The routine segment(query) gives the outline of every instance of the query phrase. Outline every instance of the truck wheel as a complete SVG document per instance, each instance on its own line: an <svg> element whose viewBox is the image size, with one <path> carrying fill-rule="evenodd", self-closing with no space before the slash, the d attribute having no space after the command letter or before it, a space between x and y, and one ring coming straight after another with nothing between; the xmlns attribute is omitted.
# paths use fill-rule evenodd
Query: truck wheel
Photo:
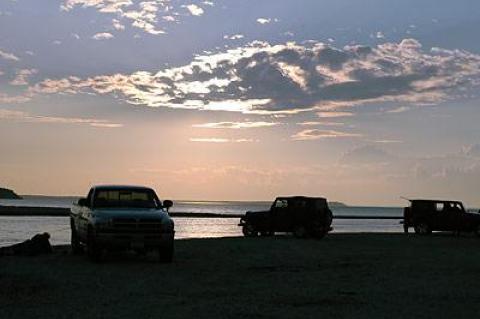
<svg viewBox="0 0 480 319"><path fill-rule="evenodd" d="M89 229L87 237L87 254L90 260L94 262L98 262L101 261L102 253L101 247L96 243L95 236L93 232L93 230Z"/></svg>
<svg viewBox="0 0 480 319"><path fill-rule="evenodd" d="M158 249L159 257L159 261L163 263L171 263L173 260L174 251L174 247L173 242L172 244L166 247L161 247Z"/></svg>
<svg viewBox="0 0 480 319"><path fill-rule="evenodd" d="M427 224L423 222L414 226L414 230L416 234L425 235L431 234L432 231L431 230L428 224Z"/></svg>
<svg viewBox="0 0 480 319"><path fill-rule="evenodd" d="M305 226L301 225L296 225L293 231L293 233L296 238L303 238L307 237L307 228Z"/></svg>
<svg viewBox="0 0 480 319"><path fill-rule="evenodd" d="M76 255L80 254L83 252L83 248L80 243L76 230L72 226L71 235L71 245L72 253Z"/></svg>
<svg viewBox="0 0 480 319"><path fill-rule="evenodd" d="M258 236L258 233L253 225L249 224L246 224L242 227L242 231L245 237L254 237Z"/></svg>
<svg viewBox="0 0 480 319"><path fill-rule="evenodd" d="M474 232L477 237L480 237L480 225L477 225L477 226L474 231Z"/></svg>

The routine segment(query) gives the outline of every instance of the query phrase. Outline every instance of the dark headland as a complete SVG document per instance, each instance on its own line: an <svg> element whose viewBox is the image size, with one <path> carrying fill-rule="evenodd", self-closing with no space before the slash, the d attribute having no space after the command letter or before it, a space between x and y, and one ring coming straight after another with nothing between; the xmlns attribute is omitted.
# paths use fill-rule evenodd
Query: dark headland
<svg viewBox="0 0 480 319"><path fill-rule="evenodd" d="M0 199L22 199L22 197L18 195L12 190L5 188L0 188Z"/></svg>

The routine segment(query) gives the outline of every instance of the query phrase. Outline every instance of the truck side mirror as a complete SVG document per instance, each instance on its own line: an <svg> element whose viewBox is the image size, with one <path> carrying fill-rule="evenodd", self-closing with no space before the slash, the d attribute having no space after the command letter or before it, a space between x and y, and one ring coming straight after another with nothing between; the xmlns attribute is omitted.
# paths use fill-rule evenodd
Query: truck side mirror
<svg viewBox="0 0 480 319"><path fill-rule="evenodd" d="M173 202L170 200L164 200L163 203L163 208L166 208L167 210L171 207L173 206Z"/></svg>
<svg viewBox="0 0 480 319"><path fill-rule="evenodd" d="M88 206L87 199L85 198L80 198L77 203L79 206Z"/></svg>

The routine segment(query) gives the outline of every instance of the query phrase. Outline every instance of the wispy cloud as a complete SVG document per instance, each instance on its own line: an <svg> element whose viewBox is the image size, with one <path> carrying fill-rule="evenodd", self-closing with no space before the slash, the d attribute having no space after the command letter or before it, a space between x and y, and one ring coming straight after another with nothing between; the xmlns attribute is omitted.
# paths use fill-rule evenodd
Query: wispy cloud
<svg viewBox="0 0 480 319"><path fill-rule="evenodd" d="M20 86L23 85L28 85L29 83L28 81L30 77L38 73L38 70L36 69L24 69L17 71L15 78L9 83L12 85Z"/></svg>
<svg viewBox="0 0 480 319"><path fill-rule="evenodd" d="M17 56L12 53L7 52L2 50L0 50L0 58L7 60L14 61L18 61L20 60Z"/></svg>
<svg viewBox="0 0 480 319"><path fill-rule="evenodd" d="M253 128L270 127L279 125L281 123L271 122L218 122L214 123L212 123L196 124L191 126L198 128L219 129L240 129Z"/></svg>
<svg viewBox="0 0 480 319"><path fill-rule="evenodd" d="M313 140L323 139L342 138L352 138L361 137L361 134L329 130L311 129L307 129L299 132L292 136L292 140L298 141Z"/></svg>
<svg viewBox="0 0 480 319"><path fill-rule="evenodd" d="M396 108L386 111L388 112L386 113L402 113L410 110L412 108L408 106L401 106Z"/></svg>
<svg viewBox="0 0 480 319"><path fill-rule="evenodd" d="M92 39L97 40L106 40L114 38L114 37L111 33L105 32L101 32L103 33L98 33L92 36Z"/></svg>
<svg viewBox="0 0 480 319"><path fill-rule="evenodd" d="M303 122L297 123L297 125L304 126L344 126L345 124L341 122L332 122L314 121L305 121L307 122Z"/></svg>
<svg viewBox="0 0 480 319"><path fill-rule="evenodd" d="M60 124L81 124L88 125L93 127L106 128L118 128L123 127L123 124L110 122L111 121L97 119L81 118L56 117L48 116L33 115L27 112L11 110L4 109L0 109L0 120L11 120L20 122L33 123Z"/></svg>
<svg viewBox="0 0 480 319"><path fill-rule="evenodd" d="M317 115L321 118L333 118L346 117L350 117L354 115L355 114L351 112L339 111L331 111L329 112L317 112Z"/></svg>
<svg viewBox="0 0 480 319"><path fill-rule="evenodd" d="M257 140L251 139L236 139L218 138L189 138L190 142L205 143L247 143L254 142Z"/></svg>

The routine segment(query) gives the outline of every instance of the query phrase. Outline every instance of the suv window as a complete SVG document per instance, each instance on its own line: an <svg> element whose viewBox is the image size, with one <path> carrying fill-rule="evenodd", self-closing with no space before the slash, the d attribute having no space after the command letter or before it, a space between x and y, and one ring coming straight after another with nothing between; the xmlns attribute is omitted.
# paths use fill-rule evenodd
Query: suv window
<svg viewBox="0 0 480 319"><path fill-rule="evenodd" d="M435 206L436 206L436 210L437 212L441 212L445 210L445 204L443 203L436 203Z"/></svg>
<svg viewBox="0 0 480 319"><path fill-rule="evenodd" d="M278 199L280 200L276 200L275 204L275 208L284 208L288 207L288 201L284 199L282 200Z"/></svg>

